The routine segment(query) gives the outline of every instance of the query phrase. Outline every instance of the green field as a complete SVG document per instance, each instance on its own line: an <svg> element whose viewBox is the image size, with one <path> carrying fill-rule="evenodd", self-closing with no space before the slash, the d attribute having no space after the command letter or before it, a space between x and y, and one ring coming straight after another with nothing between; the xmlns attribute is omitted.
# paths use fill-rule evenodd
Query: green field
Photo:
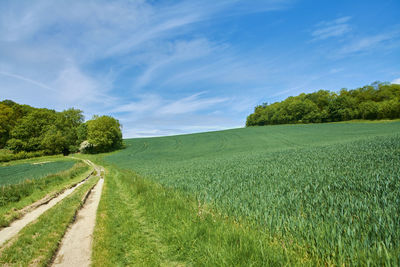
<svg viewBox="0 0 400 267"><path fill-rule="evenodd" d="M105 157L105 161L119 168L132 170L141 176L198 199L199 203L210 204L213 209L246 224L252 225L272 240L281 240L285 247L304 249L310 258L321 264L368 264L399 263L400 247L400 148L400 122L381 123L347 123L268 126L168 137L125 140L128 148Z"/></svg>
<svg viewBox="0 0 400 267"><path fill-rule="evenodd" d="M0 186L15 184L28 180L38 179L55 173L69 169L76 163L76 160L70 159L66 160L48 161L43 159L41 160L36 160L36 162L16 164L11 165L7 166L0 166Z"/></svg>

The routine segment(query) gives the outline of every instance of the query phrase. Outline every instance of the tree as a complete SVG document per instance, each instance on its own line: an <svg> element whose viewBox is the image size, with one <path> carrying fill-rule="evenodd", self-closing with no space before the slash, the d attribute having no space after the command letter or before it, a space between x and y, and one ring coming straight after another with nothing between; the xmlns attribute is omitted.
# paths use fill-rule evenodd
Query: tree
<svg viewBox="0 0 400 267"><path fill-rule="evenodd" d="M87 121L87 135L88 141L93 147L93 152L105 152L120 148L122 147L122 137L121 126L118 120L112 117L108 116L94 116L92 120Z"/></svg>
<svg viewBox="0 0 400 267"><path fill-rule="evenodd" d="M65 146L63 150L64 155L70 152L74 152L78 151L79 144L85 139L80 140L81 136L80 137L81 132L79 131L83 123L84 117L81 110L70 108L72 109L65 110L57 114L57 118L55 124L57 128L61 133L65 139Z"/></svg>
<svg viewBox="0 0 400 267"><path fill-rule="evenodd" d="M28 105L22 105L10 100L4 100L0 102L0 149L6 147L14 152L34 152L39 151L45 154L57 154L62 153L65 155L71 152L76 152L80 150L80 146L85 140L87 141L81 149L91 153L107 151L118 148L122 146L122 141L121 126L117 119L107 116L94 116L92 120L85 124L82 110L72 108L59 112L44 108L35 108Z"/></svg>
<svg viewBox="0 0 400 267"><path fill-rule="evenodd" d="M14 115L13 109L8 106L4 104L0 103L0 149L4 147L10 136L10 132L15 122L13 119L13 115Z"/></svg>
<svg viewBox="0 0 400 267"><path fill-rule="evenodd" d="M342 121L357 119L367 119L400 118L400 85L396 84L374 82L373 84L352 90L342 89L337 93L322 90L312 93L289 97L282 101L269 104L265 103L256 107L253 113L248 116L246 122L246 126L277 124L292 123L308 123L319 122Z"/></svg>
<svg viewBox="0 0 400 267"><path fill-rule="evenodd" d="M53 154L68 153L69 151L69 144L67 140L68 137L67 137L63 134L61 130L57 129L58 128L54 125L48 127L48 129L44 135L41 141L41 150L44 150L46 154Z"/></svg>
<svg viewBox="0 0 400 267"><path fill-rule="evenodd" d="M22 151L36 151L43 150L42 145L42 140L49 127L55 123L57 116L55 110L41 109L36 109L31 112L20 120L19 124L16 125L11 132L11 137L12 139L7 142L7 146L12 150L17 152Z"/></svg>

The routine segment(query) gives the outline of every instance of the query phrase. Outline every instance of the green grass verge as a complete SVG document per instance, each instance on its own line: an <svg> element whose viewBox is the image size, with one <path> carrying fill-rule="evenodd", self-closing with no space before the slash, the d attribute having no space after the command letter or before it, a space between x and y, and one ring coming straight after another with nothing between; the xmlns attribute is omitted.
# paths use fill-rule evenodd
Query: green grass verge
<svg viewBox="0 0 400 267"><path fill-rule="evenodd" d="M46 177L29 181L14 185L0 187L0 228L3 227L8 226L10 222L21 216L21 209L50 194L54 194L82 180L90 174L91 170L88 165L81 162L74 165L71 169L54 174L52 174Z"/></svg>
<svg viewBox="0 0 400 267"><path fill-rule="evenodd" d="M311 265L318 262L309 259L304 248L295 243L273 238L261 228L243 221L239 222L218 213L204 203L200 203L194 198L142 178L130 171L121 171L117 167L107 165L107 174L99 207L94 237L93 256L93 266L182 266L186 265L205 266L262 266L287 264L292 265Z"/></svg>
<svg viewBox="0 0 400 267"><path fill-rule="evenodd" d="M83 204L83 198L88 190L95 185L99 178L94 176L74 191L71 195L40 216L37 220L24 228L18 235L17 239L10 244L6 243L0 251L0 265L7 266L47 266L50 262L58 247L58 245L65 233L69 224L72 222L77 211Z"/></svg>

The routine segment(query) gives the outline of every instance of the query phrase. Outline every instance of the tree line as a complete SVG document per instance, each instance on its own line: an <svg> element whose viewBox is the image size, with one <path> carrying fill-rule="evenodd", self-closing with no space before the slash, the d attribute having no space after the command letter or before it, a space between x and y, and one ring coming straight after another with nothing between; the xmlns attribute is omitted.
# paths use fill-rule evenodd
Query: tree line
<svg viewBox="0 0 400 267"><path fill-rule="evenodd" d="M371 120L400 118L400 84L383 83L375 82L376 83L352 90L344 89L337 93L326 90L320 90L316 92L289 97L282 101L269 104L265 103L255 107L254 112L247 117L246 126L305 123L316 123L344 121L358 119Z"/></svg>
<svg viewBox="0 0 400 267"><path fill-rule="evenodd" d="M28 105L22 105L9 100L0 101L0 149L8 149L15 153L23 152L32 153L35 155L50 155L63 153L67 154L80 151L84 153L90 153L107 152L122 147L122 141L121 124L115 118L108 116L95 116L90 120L84 123L84 118L82 110L72 108L59 112L50 109L42 108L35 108Z"/></svg>

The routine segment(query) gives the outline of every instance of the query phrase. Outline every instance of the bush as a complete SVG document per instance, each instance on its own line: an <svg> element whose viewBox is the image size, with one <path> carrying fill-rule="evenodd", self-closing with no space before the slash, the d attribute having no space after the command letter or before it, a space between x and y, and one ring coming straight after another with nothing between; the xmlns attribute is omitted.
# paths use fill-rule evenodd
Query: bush
<svg viewBox="0 0 400 267"><path fill-rule="evenodd" d="M3 149L4 150L0 150L0 162L6 162L14 160L25 159L29 158L40 157L45 155L44 151L27 152L23 151L17 153L13 153L13 152L9 150Z"/></svg>

